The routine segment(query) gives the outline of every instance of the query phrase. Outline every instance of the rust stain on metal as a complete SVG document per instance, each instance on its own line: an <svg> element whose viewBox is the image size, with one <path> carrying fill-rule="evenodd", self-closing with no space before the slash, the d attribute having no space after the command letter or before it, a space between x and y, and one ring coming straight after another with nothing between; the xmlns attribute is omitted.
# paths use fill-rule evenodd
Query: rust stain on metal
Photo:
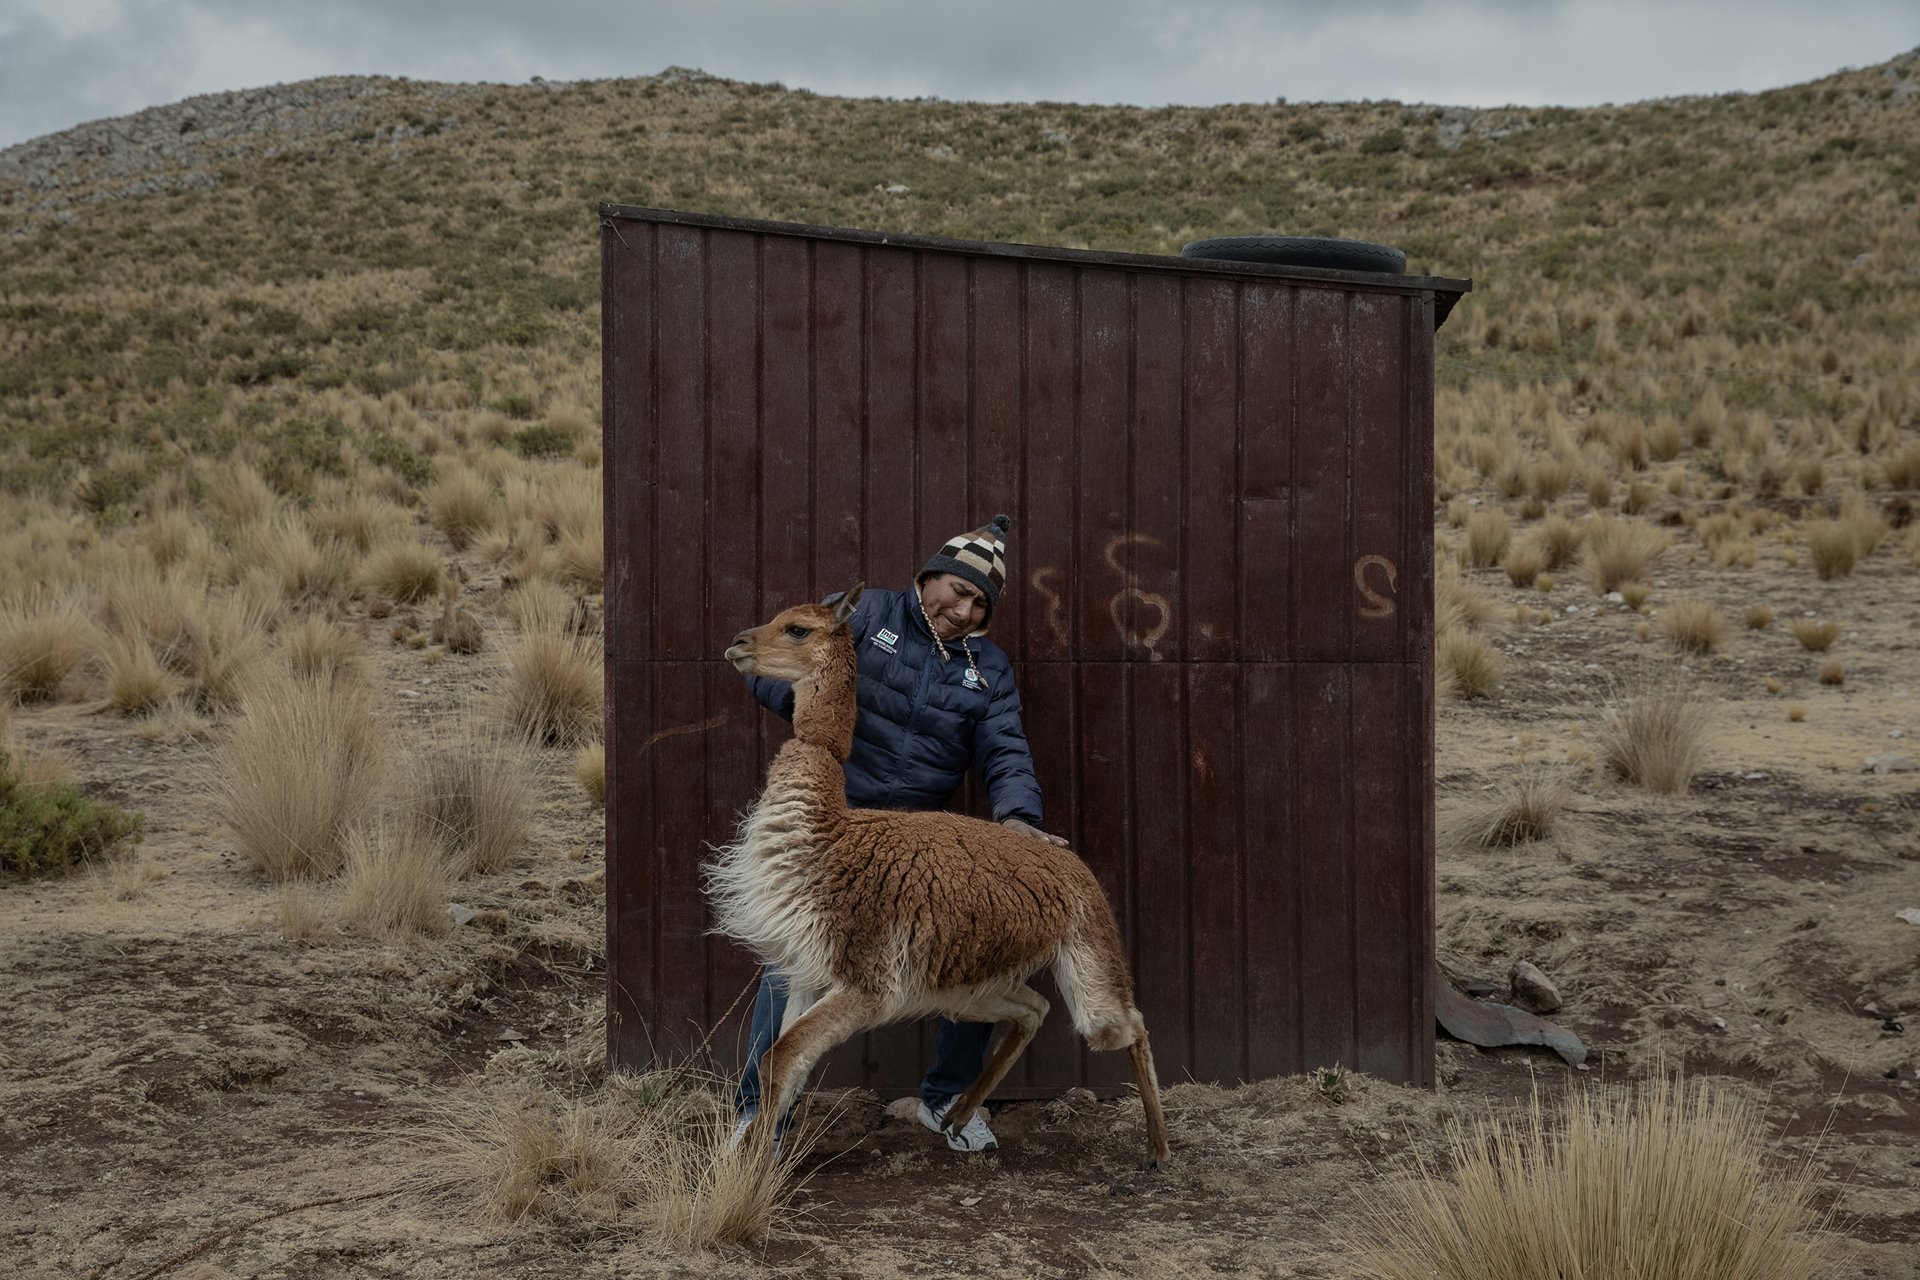
<svg viewBox="0 0 1920 1280"><path fill-rule="evenodd" d="M1339 1063L1393 1080L1432 1080L1432 331L1465 282L895 236L609 206L602 208L608 680L609 1051L630 1064L686 1051L707 1037L724 1063L745 1045L734 997L754 966L727 941L711 937L697 869L702 846L728 840L786 729L758 708L720 653L738 629L855 581L902 587L944 538L1001 510L1013 515L1009 581L992 632L1013 658L1049 820L1102 880L1126 934L1161 1067L1170 1077L1233 1081ZM1083 1052L1057 1014L1022 1058L1005 1097L1124 1085L1125 1064ZM834 1055L830 1082L910 1090L931 1056L930 1026L878 1031Z"/></svg>

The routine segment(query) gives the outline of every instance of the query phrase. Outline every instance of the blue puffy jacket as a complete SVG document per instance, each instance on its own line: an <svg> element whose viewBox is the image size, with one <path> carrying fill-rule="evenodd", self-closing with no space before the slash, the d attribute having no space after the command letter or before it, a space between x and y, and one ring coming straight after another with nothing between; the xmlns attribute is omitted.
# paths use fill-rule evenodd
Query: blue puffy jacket
<svg viewBox="0 0 1920 1280"><path fill-rule="evenodd" d="M948 645L949 660L943 662L918 607L917 593L868 589L849 622L858 661L858 713L851 755L845 765L848 803L853 807L924 810L944 808L972 766L977 766L989 794L994 821L1016 816L1038 827L1044 814L1022 721L1021 705L1009 660L1002 649L983 636L969 639L985 689L975 683L958 643ZM795 702L789 682L749 676L752 692L763 704L790 720Z"/></svg>

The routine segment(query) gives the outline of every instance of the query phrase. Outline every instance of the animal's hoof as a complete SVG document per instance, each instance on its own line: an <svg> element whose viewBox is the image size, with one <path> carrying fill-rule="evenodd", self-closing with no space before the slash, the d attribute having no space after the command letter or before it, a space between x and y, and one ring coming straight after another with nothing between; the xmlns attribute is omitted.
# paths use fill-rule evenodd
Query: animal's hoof
<svg viewBox="0 0 1920 1280"><path fill-rule="evenodd" d="M1143 1167L1147 1172L1161 1172L1168 1168L1171 1162L1170 1157L1152 1156Z"/></svg>

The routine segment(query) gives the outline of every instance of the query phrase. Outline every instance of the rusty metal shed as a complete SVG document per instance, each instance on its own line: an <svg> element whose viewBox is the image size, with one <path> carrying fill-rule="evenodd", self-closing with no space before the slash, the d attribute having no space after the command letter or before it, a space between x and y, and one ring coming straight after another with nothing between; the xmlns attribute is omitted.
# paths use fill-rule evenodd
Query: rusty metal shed
<svg viewBox="0 0 1920 1280"><path fill-rule="evenodd" d="M630 1065L710 1047L724 1065L738 1064L755 963L726 939L710 936L698 865L754 799L787 726L760 709L720 653L738 630L853 582L902 588L945 537L1003 510L1013 517L1008 584L992 632L1014 661L1049 821L1099 874L1125 932L1162 1079L1236 1081L1339 1063L1395 1081L1431 1082L1434 1040L1431 529L1433 334L1467 281L898 236L609 205L602 207L607 676L607 881L610 1053ZM1124 1083L1124 1055L1086 1053L1057 1010L1000 1092L1009 1098ZM825 1080L905 1092L930 1060L931 1024L886 1028L835 1050Z"/></svg>

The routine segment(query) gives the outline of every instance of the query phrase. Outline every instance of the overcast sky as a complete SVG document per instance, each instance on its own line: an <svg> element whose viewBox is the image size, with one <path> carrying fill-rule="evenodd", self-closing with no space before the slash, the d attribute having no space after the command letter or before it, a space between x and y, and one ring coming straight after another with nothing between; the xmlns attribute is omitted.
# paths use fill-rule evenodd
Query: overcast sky
<svg viewBox="0 0 1920 1280"><path fill-rule="evenodd" d="M385 74L437 80L513 82L646 75L674 65L834 94L1155 104L1378 98L1441 103L1590 105L1680 94L1766 89L1884 60L1920 45L1920 0L1462 0L1181 0L570 0L0 0L0 146L193 95L335 74Z"/></svg>

